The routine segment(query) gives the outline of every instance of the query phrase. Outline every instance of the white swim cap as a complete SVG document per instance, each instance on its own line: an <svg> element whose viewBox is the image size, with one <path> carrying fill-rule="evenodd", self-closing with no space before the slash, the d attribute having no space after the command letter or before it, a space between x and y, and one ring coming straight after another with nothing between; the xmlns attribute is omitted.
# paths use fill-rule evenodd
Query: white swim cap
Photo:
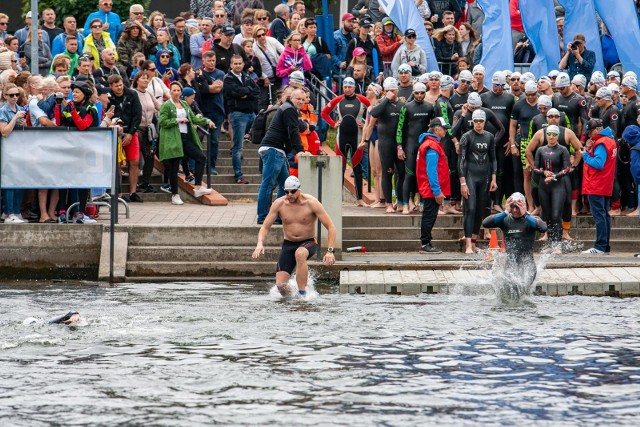
<svg viewBox="0 0 640 427"><path fill-rule="evenodd" d="M486 121L486 114L484 110L480 109L476 109L473 113L472 115L472 119L473 121L478 120Z"/></svg>
<svg viewBox="0 0 640 427"><path fill-rule="evenodd" d="M296 190L300 188L300 182L298 178L292 175L285 180L284 186L284 190Z"/></svg>

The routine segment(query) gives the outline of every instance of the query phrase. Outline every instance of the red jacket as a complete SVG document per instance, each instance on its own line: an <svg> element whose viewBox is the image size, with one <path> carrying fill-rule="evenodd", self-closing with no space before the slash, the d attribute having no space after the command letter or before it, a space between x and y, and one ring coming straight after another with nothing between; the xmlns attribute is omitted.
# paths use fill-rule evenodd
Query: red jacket
<svg viewBox="0 0 640 427"><path fill-rule="evenodd" d="M437 166L438 183L442 193L447 197L451 195L450 184L449 167L442 143L431 134L426 134L418 150L416 174L420 195L424 198L435 198L427 174L427 149L433 149L439 154Z"/></svg>
<svg viewBox="0 0 640 427"><path fill-rule="evenodd" d="M382 56L383 62L387 62L391 63L396 52L402 43L402 39L399 35L389 38L384 32L376 37L376 42L380 50Z"/></svg>
<svg viewBox="0 0 640 427"><path fill-rule="evenodd" d="M585 195L594 195L612 197L615 174L617 151L617 146L615 140L602 134L597 134L594 138L594 144L588 152L590 156L594 157L595 148L599 145L604 145L606 149L607 155L603 168L599 170L588 165L585 161L583 171L583 178L582 193Z"/></svg>

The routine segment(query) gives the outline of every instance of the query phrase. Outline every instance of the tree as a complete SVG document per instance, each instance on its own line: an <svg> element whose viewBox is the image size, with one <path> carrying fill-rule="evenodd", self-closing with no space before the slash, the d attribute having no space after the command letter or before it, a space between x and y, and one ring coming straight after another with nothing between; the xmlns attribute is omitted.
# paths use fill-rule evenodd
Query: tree
<svg viewBox="0 0 640 427"><path fill-rule="evenodd" d="M56 13L56 25L62 28L62 21L65 16L74 16L78 24L78 28L82 27L88 15L97 10L98 0L39 0L38 8L40 13L45 9L52 8ZM151 0L113 0L113 12L118 14L124 22L129 16L129 9L132 4L141 4L147 11ZM22 0L23 5L22 9L25 14L31 10L31 0Z"/></svg>

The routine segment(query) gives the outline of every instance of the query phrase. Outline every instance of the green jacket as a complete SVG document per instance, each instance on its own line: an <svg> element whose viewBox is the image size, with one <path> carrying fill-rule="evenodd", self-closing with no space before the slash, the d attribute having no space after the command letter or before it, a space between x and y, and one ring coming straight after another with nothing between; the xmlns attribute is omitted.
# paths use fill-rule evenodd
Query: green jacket
<svg viewBox="0 0 640 427"><path fill-rule="evenodd" d="M159 159L162 161L174 158L182 158L184 154L182 146L182 141L177 120L177 110L172 100L168 100L162 104L160 111L159 128ZM188 129L188 133L193 143L202 150L201 143L193 124L206 126L208 119L204 117L197 117L192 111L185 101L180 102L185 109L189 118Z"/></svg>

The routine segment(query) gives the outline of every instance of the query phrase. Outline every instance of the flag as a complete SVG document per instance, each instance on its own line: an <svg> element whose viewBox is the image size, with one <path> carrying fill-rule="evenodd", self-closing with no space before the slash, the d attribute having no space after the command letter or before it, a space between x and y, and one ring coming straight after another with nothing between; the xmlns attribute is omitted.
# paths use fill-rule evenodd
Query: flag
<svg viewBox="0 0 640 427"><path fill-rule="evenodd" d="M566 50L567 44L573 41L575 35L580 33L585 35L586 43L586 48L595 52L596 60L594 71L605 71L598 26L593 0L559 0L559 2L565 9L564 36L564 49Z"/></svg>
<svg viewBox="0 0 640 427"><path fill-rule="evenodd" d="M606 25L615 43L624 71L633 71L640 75L640 58L638 54L638 48L640 45L640 29L636 10L633 1L629 0L594 0L596 10ZM586 47L590 48L588 42Z"/></svg>
<svg viewBox="0 0 640 427"><path fill-rule="evenodd" d="M439 71L439 67L437 61L430 38L424 27L423 21L413 0L379 0L379 4L393 21L396 26L403 34L408 29L413 29L416 33L417 37L416 44L422 48L425 52L427 60L427 71Z"/></svg>
<svg viewBox="0 0 640 427"><path fill-rule="evenodd" d="M551 69L557 69L561 58L559 41L555 16L554 5L553 0L519 0L519 6L524 28L530 43L534 50L536 55L530 67L530 71L537 76L547 75Z"/></svg>
<svg viewBox="0 0 640 427"><path fill-rule="evenodd" d="M485 18L482 28L482 53L481 64L486 68L485 82L490 84L493 73L497 71L510 70L514 68L510 13L509 0L478 0L478 3L484 12Z"/></svg>

